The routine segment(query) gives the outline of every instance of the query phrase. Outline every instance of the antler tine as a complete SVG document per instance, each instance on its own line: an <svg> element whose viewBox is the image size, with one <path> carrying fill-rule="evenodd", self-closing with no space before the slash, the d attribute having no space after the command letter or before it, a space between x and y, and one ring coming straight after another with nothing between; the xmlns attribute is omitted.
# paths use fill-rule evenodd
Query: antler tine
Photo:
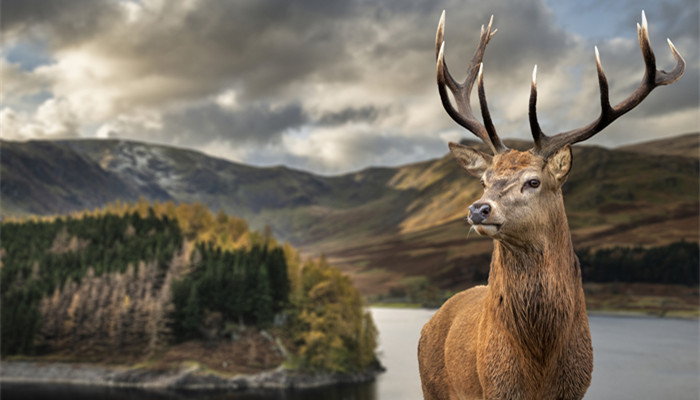
<svg viewBox="0 0 700 400"><path fill-rule="evenodd" d="M435 48L436 52L436 59L438 59L440 48L442 45L444 41L444 36L445 14L445 10L443 10L441 14L441 15L438 26L436 36Z"/></svg>
<svg viewBox="0 0 700 400"><path fill-rule="evenodd" d="M600 59L600 55L597 46L594 46L595 57L597 74L598 74L599 88L601 100L601 113L609 113L611 108L609 100L609 88L608 83Z"/></svg>
<svg viewBox="0 0 700 400"><path fill-rule="evenodd" d="M597 134L618 118L631 110L642 102L649 94L656 87L670 84L678 80L684 74L686 63L670 40L668 39L669 46L676 62L675 66L671 71L657 70L655 56L651 47L648 32L648 25L644 11L642 11L642 25L637 24L639 44L645 65L645 74L639 86L631 95L612 108L609 102L608 83L604 73L597 47L595 49L596 64L600 90L601 104L601 114L595 121L581 128L557 134L549 137L541 133L537 134L532 122L533 114L536 122L535 106L536 96L536 90L533 83L533 92L531 92L530 107L531 126L535 140L534 151L547 158L563 146L583 141ZM535 125L538 130L539 125Z"/></svg>
<svg viewBox="0 0 700 400"><path fill-rule="evenodd" d="M493 15L486 30L482 25L479 44L468 67L466 80L459 84L448 71L444 56L444 39L445 11L443 11L438 27L436 39L437 77L438 89L442 103L448 114L458 123L473 133L489 146L494 154L507 150L498 137L490 117L483 87L483 79L480 73L484 51L488 42L497 30L492 31ZM474 82L479 79L479 99L483 117L486 125L479 122L474 115L469 101ZM457 105L457 109L454 108L445 87L448 86Z"/></svg>
<svg viewBox="0 0 700 400"><path fill-rule="evenodd" d="M506 148L500 140L496 133L495 127L493 124L488 107L483 82L483 62L479 65L478 76L478 95L483 118L486 130L489 136L490 141L498 152L506 150Z"/></svg>
<svg viewBox="0 0 700 400"><path fill-rule="evenodd" d="M536 151L540 149L542 145L542 140L545 135L542 131L538 122L536 108L537 96L536 79L537 69L537 65L535 65L532 73L531 90L529 102L529 112L528 112L531 131L534 140L535 146Z"/></svg>

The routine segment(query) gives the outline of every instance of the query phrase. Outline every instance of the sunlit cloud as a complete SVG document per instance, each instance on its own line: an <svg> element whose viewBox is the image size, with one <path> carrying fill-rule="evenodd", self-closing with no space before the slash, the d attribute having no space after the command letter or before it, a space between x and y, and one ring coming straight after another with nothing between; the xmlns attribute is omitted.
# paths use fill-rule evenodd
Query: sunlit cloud
<svg viewBox="0 0 700 400"><path fill-rule="evenodd" d="M492 115L501 136L528 139L527 102L532 67L538 64L538 110L544 131L553 133L586 124L597 116L598 98L593 49L597 44L609 79L613 102L625 98L640 81L644 69L636 40L635 24L643 7L649 18L652 41L660 69L673 64L664 39L669 35L689 63L681 83L656 90L642 105L590 142L611 146L693 131L698 129L698 5L696 1L674 0L661 4L649 0L608 3L595 1L565 2L498 0L490 2L439 1L433 2L326 2L314 0L282 3L273 0L225 1L166 1L70 0L50 2L36 0L3 1L2 28L4 43L0 65L2 84L2 138L17 140L85 137L133 139L192 148L217 156L255 165L285 165L325 174L352 171L375 165L395 165L443 156L448 141L472 136L452 121L442 109L435 85L434 34L441 11L447 11L446 46L448 65L459 80L478 40L479 28L493 13L498 31L484 57L486 90Z"/></svg>

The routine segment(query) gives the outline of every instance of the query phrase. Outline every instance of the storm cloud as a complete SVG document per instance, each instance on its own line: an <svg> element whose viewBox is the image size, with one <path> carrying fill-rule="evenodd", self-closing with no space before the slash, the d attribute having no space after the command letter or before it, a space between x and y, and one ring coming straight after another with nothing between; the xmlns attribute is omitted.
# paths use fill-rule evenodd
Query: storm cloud
<svg viewBox="0 0 700 400"><path fill-rule="evenodd" d="M9 139L77 137L119 137L185 146L256 165L280 164L328 174L360 169L370 165L394 165L443 155L448 141L471 135L453 122L442 109L435 87L434 35L440 13L446 8L446 59L459 80L477 43L480 28L493 13L498 31L485 54L485 83L492 115L501 136L528 138L527 100L531 70L538 63L539 111L544 131L553 132L580 126L597 117L598 97L592 45L598 45L610 83L612 102L621 101L639 82L644 71L634 27L642 8L646 9L659 67L668 69L673 62L664 40L669 35L689 63L681 84L658 89L641 106L592 141L609 145L672 135L698 129L698 4L694 1L667 1L601 2L593 0L565 4L534 0L456 1L306 1L244 0L235 2L214 0L98 0L5 0L1 16L4 41L0 72L3 81L2 136ZM599 18L607 24L603 33L595 25Z"/></svg>

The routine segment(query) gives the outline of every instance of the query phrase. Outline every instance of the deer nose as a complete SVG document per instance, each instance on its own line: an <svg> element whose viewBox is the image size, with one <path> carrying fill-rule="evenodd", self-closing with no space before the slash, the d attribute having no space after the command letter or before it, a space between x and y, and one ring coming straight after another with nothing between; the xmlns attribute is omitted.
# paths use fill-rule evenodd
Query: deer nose
<svg viewBox="0 0 700 400"><path fill-rule="evenodd" d="M487 219L491 211L491 206L486 203L475 203L469 207L470 215L470 219L473 224L479 224Z"/></svg>

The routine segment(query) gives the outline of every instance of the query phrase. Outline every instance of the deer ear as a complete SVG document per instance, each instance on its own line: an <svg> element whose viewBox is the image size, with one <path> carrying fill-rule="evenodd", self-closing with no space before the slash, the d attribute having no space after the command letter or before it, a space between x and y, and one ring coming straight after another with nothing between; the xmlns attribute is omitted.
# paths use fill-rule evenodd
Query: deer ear
<svg viewBox="0 0 700 400"><path fill-rule="evenodd" d="M472 175L480 178L488 167L492 164L492 157L486 154L467 146L451 142L449 144L449 148L455 158L456 158L460 165Z"/></svg>
<svg viewBox="0 0 700 400"><path fill-rule="evenodd" d="M571 169L572 163L572 150L570 145L566 145L560 149L547 160L547 167L557 181L559 185L562 185L566 180Z"/></svg>

